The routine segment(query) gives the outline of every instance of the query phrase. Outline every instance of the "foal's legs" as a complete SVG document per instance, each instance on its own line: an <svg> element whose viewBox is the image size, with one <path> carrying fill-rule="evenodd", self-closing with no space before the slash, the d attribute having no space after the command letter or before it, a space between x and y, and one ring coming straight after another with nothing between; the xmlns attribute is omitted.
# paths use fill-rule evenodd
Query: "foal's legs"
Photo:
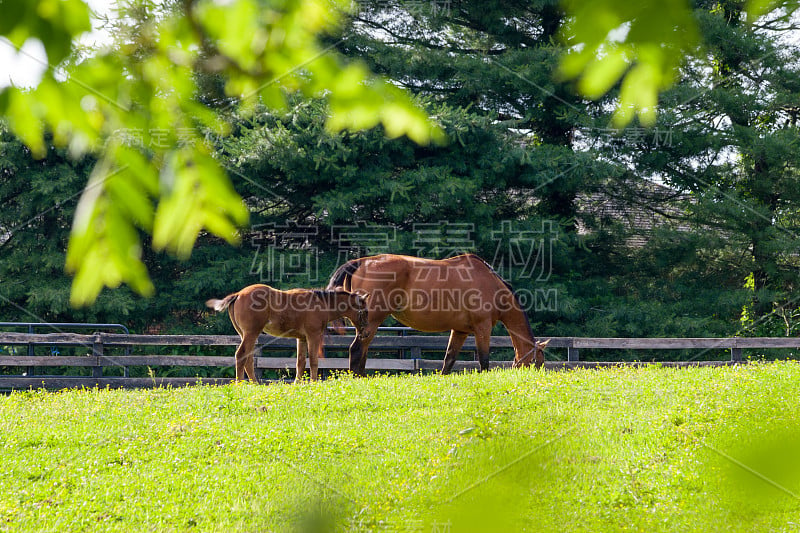
<svg viewBox="0 0 800 533"><path fill-rule="evenodd" d="M258 381L254 370L254 356L253 352L258 338L258 334L254 335L243 333L242 340L235 354L236 370L236 381L245 379L245 373L253 383Z"/></svg>
<svg viewBox="0 0 800 533"><path fill-rule="evenodd" d="M315 382L318 378L318 363L319 357L323 356L323 335L321 332L317 335L306 336L310 361L310 366L311 380Z"/></svg>
<svg viewBox="0 0 800 533"><path fill-rule="evenodd" d="M256 343L243 331L236 318L234 310L235 302L227 308L231 322L241 339L241 341L235 353L236 381L245 380L245 365L248 353L252 353ZM253 375L250 379L254 379Z"/></svg>
<svg viewBox="0 0 800 533"><path fill-rule="evenodd" d="M308 350L308 345L305 339L297 338L297 349L296 372L295 383L301 382L304 374L306 362L306 354Z"/></svg>
<svg viewBox="0 0 800 533"><path fill-rule="evenodd" d="M442 369L442 374L448 374L451 372L457 357L468 335L467 333L459 332L452 330L446 351Z"/></svg>

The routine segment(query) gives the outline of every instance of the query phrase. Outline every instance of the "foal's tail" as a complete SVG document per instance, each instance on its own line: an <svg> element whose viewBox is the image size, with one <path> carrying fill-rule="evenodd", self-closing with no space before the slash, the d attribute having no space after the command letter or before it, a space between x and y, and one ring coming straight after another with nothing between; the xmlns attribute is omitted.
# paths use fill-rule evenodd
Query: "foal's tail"
<svg viewBox="0 0 800 533"><path fill-rule="evenodd" d="M218 312L228 308L229 305L235 301L239 294L238 292L229 295L222 299L210 299L205 302L206 306L211 308Z"/></svg>

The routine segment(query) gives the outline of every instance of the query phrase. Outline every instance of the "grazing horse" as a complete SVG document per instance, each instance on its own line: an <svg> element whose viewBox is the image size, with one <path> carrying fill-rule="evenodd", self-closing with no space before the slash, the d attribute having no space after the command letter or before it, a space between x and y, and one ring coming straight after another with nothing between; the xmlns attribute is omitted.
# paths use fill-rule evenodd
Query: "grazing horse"
<svg viewBox="0 0 800 533"><path fill-rule="evenodd" d="M350 348L350 370L357 374L364 374L368 348L380 324L390 315L406 326L425 332L451 331L442 369L443 374L449 373L453 367L457 356L468 335L474 334L481 371L489 367L489 346L492 327L499 321L503 323L511 338L515 353L513 368L535 364L537 368L544 364L544 349L549 341L537 343L521 304L511 288L485 261L470 253L442 260L433 260L393 254L384 254L351 260L340 267L332 275L327 289L338 288L368 294L368 317L366 330L356 325L357 335Z"/></svg>
<svg viewBox="0 0 800 533"><path fill-rule="evenodd" d="M254 284L221 299L209 299L205 305L221 312L227 307L232 324L242 339L235 356L237 381L245 378L245 372L251 381L257 381L254 369L254 348L261 332L280 337L292 337L297 339L296 383L301 379L305 369L306 351L309 355L311 379L316 380L318 376L318 358L323 356L323 338L326 325L331 321L346 317L360 329L365 328L367 310L365 297L344 290L296 289L282 291L263 284Z"/></svg>

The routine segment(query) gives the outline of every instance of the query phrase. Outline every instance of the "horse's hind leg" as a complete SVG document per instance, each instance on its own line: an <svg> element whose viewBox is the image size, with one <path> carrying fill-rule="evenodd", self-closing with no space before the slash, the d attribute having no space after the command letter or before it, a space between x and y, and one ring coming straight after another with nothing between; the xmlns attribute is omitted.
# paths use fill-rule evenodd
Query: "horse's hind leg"
<svg viewBox="0 0 800 533"><path fill-rule="evenodd" d="M315 382L318 378L318 363L319 357L323 356L323 343L322 341L323 337L321 333L320 335L307 337L310 365L311 380Z"/></svg>
<svg viewBox="0 0 800 533"><path fill-rule="evenodd" d="M241 380L245 379L245 373L253 383L258 381L254 369L254 349L259 335L252 336L245 333L235 355L236 367L236 379Z"/></svg>
<svg viewBox="0 0 800 533"><path fill-rule="evenodd" d="M235 306L235 302L227 308L232 324L239 335L242 339L235 355L236 369L236 381L244 380L246 375L252 382L258 382L255 372L254 365L254 350L258 337L258 332L254 336L245 332L238 321L234 310Z"/></svg>
<svg viewBox="0 0 800 533"><path fill-rule="evenodd" d="M446 351L442 369L442 374L448 374L451 372L457 357L468 335L467 333L459 332L452 330Z"/></svg>
<svg viewBox="0 0 800 533"><path fill-rule="evenodd" d="M245 363L245 370L247 375L252 382L257 383L260 381L255 371L255 349L255 340L252 347L249 351ZM257 336L256 339L257 342Z"/></svg>
<svg viewBox="0 0 800 533"><path fill-rule="evenodd" d="M301 382L305 371L306 361L306 354L308 351L308 345L305 339L297 338L297 349L296 372L295 383Z"/></svg>
<svg viewBox="0 0 800 533"><path fill-rule="evenodd" d="M245 369L244 364L245 358L243 354L245 349L243 340L236 351L235 356L235 360L236 380L240 381L245 379Z"/></svg>

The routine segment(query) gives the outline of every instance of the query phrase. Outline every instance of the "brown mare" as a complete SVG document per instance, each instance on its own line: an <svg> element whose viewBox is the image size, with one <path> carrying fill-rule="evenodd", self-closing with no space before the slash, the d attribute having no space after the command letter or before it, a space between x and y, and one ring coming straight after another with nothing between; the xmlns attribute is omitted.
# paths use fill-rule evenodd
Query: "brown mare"
<svg viewBox="0 0 800 533"><path fill-rule="evenodd" d="M489 346L492 327L499 321L503 323L511 338L515 353L513 368L534 364L539 368L544 362L544 349L549 341L539 343L535 339L526 315L510 286L484 261L475 255L467 254L443 260L434 260L391 254L383 254L350 260L335 271L328 285L328 289L340 288L369 295L367 329L356 326L357 336L350 348L350 370L363 376L369 346L380 324L390 315L406 326L425 332L451 331L442 369L443 374L449 373L464 342L470 333L475 336L481 371L489 367Z"/></svg>
<svg viewBox="0 0 800 533"><path fill-rule="evenodd" d="M295 289L283 291L259 283L247 287L220 300L211 298L205 304L219 312L227 308L233 325L242 340L235 354L237 381L245 378L245 372L251 381L257 382L254 367L254 348L260 333L265 332L273 336L297 338L296 383L302 378L305 369L306 351L309 355L311 379L316 380L318 376L318 358L323 356L323 338L326 325L331 321L345 317L362 329L366 326L366 302L364 297L344 290Z"/></svg>

